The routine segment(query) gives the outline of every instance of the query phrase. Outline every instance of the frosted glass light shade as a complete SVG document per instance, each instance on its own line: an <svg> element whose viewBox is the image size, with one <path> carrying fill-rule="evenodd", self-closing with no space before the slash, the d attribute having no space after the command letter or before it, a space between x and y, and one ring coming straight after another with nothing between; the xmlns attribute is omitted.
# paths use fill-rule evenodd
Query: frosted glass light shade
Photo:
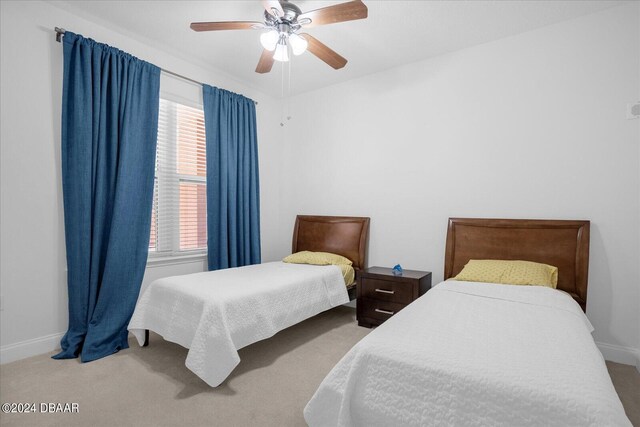
<svg viewBox="0 0 640 427"><path fill-rule="evenodd" d="M306 51L308 44L307 40L297 34L291 34L289 37L289 41L294 55L300 55Z"/></svg>
<svg viewBox="0 0 640 427"><path fill-rule="evenodd" d="M279 32L275 30L271 30L267 32L260 35L260 41L264 49L271 51L275 51L279 38Z"/></svg>
<svg viewBox="0 0 640 427"><path fill-rule="evenodd" d="M286 62L289 61L288 49L286 44L282 43L279 43L275 49L275 52L273 58L274 60L282 62Z"/></svg>

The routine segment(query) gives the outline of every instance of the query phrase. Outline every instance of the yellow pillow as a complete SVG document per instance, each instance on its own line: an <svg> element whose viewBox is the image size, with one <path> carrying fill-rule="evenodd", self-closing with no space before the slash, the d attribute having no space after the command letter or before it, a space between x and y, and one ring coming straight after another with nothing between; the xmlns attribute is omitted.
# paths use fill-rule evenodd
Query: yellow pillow
<svg viewBox="0 0 640 427"><path fill-rule="evenodd" d="M301 251L290 255L284 258L282 262L300 264L323 265L337 265L341 270L346 286L349 286L355 282L355 271L350 260L337 254L322 252Z"/></svg>
<svg viewBox="0 0 640 427"><path fill-rule="evenodd" d="M519 285L530 285L550 287L555 289L557 285L558 273L557 267L544 264L526 261L488 260L470 260L459 274L453 279L461 281L469 281Z"/></svg>
<svg viewBox="0 0 640 427"><path fill-rule="evenodd" d="M354 268L350 265L343 264L339 264L338 267L340 267L345 283L347 287L351 285L355 282L355 272Z"/></svg>
<svg viewBox="0 0 640 427"><path fill-rule="evenodd" d="M342 256L335 254L324 252L318 252L302 251L290 255L284 258L282 262L302 264L323 265L352 265L352 261Z"/></svg>

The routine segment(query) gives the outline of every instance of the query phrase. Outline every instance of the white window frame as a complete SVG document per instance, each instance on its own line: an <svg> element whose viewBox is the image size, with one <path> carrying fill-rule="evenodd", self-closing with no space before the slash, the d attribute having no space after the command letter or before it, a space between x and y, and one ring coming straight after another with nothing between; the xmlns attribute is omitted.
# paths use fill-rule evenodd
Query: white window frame
<svg viewBox="0 0 640 427"><path fill-rule="evenodd" d="M186 262L204 260L207 254L207 248L180 250L180 203L179 199L180 191L179 187L181 182L206 184L206 177L200 177L177 173L177 156L169 156L160 163L157 158L157 172L155 176L158 183L158 209L156 213L156 250L149 250L147 265L167 265L174 264L181 259ZM160 91L160 99L180 104L190 107L203 110L203 105L172 94ZM167 150L177 154L177 138L169 141ZM175 113L169 117L173 122L168 122L172 126L177 126ZM171 193L176 200L171 201Z"/></svg>

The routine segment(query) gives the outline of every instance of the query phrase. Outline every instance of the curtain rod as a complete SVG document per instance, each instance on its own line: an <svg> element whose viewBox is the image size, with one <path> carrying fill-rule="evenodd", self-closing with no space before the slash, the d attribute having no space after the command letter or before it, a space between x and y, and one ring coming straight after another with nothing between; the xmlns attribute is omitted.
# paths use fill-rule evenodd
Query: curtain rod
<svg viewBox="0 0 640 427"><path fill-rule="evenodd" d="M201 86L204 84L198 81L182 75L163 68L160 68L162 72L176 77L191 83ZM54 29L56 33L56 41L61 42L62 35L67 31L63 28L55 27ZM254 101L255 104L258 105L258 101Z"/></svg>

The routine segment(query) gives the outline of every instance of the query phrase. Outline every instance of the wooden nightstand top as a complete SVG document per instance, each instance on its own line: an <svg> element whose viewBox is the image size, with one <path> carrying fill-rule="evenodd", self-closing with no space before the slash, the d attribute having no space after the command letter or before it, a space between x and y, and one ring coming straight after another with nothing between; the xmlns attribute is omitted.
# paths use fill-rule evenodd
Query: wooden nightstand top
<svg viewBox="0 0 640 427"><path fill-rule="evenodd" d="M431 274L431 272L424 271L410 270L403 270L403 275L394 275L391 268L381 267L377 267L368 268L361 272L360 277L377 277L388 280L391 278L396 279L420 279Z"/></svg>

